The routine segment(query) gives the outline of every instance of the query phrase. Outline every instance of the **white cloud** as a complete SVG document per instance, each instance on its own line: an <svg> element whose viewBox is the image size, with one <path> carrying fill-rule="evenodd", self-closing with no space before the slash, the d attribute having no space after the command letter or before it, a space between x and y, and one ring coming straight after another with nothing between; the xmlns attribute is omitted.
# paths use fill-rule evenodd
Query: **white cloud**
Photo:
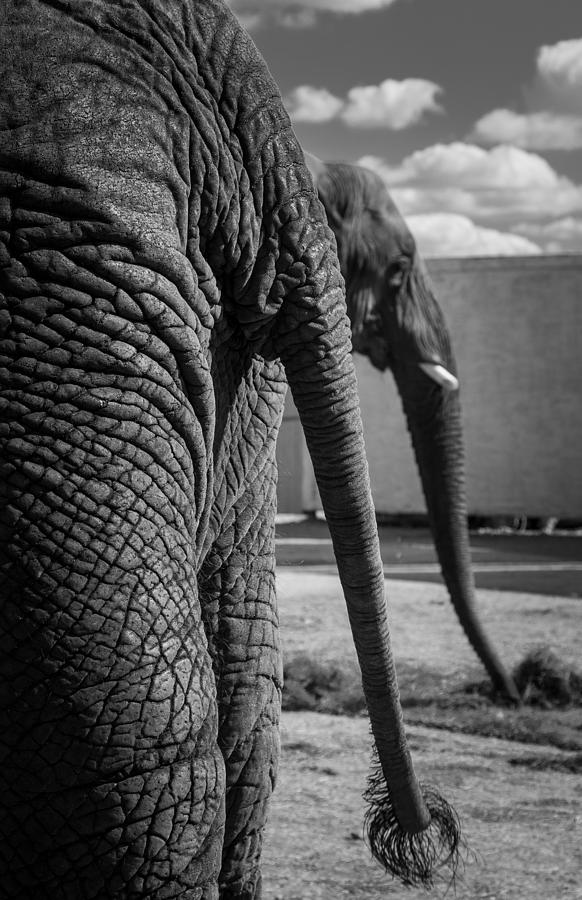
<svg viewBox="0 0 582 900"><path fill-rule="evenodd" d="M574 109L582 111L582 38L561 41L553 45L542 46L538 52L537 61L537 69L539 78L549 91L551 96L557 103L564 102Z"/></svg>
<svg viewBox="0 0 582 900"><path fill-rule="evenodd" d="M436 144L415 152L404 159L399 166L391 166L378 157L368 156L361 158L360 164L376 170L390 184L424 184L445 187L467 187L472 189L544 186L555 186L558 177L547 161L536 155L511 146L500 146L487 150L478 146L461 142L455 142L448 144Z"/></svg>
<svg viewBox="0 0 582 900"><path fill-rule="evenodd" d="M339 14L358 14L386 8L392 5L398 0L226 0L246 27L255 28L269 20L291 27L306 27L314 24L318 13L325 12Z"/></svg>
<svg viewBox="0 0 582 900"><path fill-rule="evenodd" d="M297 122L324 122L333 119L345 105L343 101L324 88L316 88L306 85L295 88L285 99L285 104L292 119Z"/></svg>
<svg viewBox="0 0 582 900"><path fill-rule="evenodd" d="M296 28L305 28L312 27L316 24L317 18L316 11L309 9L298 9L279 13L277 19L278 23L285 27Z"/></svg>
<svg viewBox="0 0 582 900"><path fill-rule="evenodd" d="M359 159L358 163L375 171L383 178L395 202L406 217L423 253L427 255L498 255L546 252L582 252L582 187L555 172L546 160L535 154L510 146L500 146L488 150L468 143L436 144L414 153L395 166L378 157L368 156Z"/></svg>
<svg viewBox="0 0 582 900"><path fill-rule="evenodd" d="M295 88L284 100L293 120L299 122L323 122L338 118L351 127L379 127L400 130L416 123L428 112L437 112L441 109L434 99L440 90L439 86L429 81L411 78L400 81L388 79L377 85L350 88L344 101L325 89L304 85Z"/></svg>
<svg viewBox="0 0 582 900"><path fill-rule="evenodd" d="M416 123L428 112L437 112L442 110L434 98L442 89L434 83L423 79L408 78L401 81L387 79L376 86L367 86L355 87L349 90L346 104L340 116L349 125L355 127L384 127L396 130L400 130Z"/></svg>
<svg viewBox="0 0 582 900"><path fill-rule="evenodd" d="M545 223L522 223L516 226L516 229L539 243L547 253L555 253L582 252L582 218L566 217Z"/></svg>
<svg viewBox="0 0 582 900"><path fill-rule="evenodd" d="M262 21L261 13L245 12L239 11L241 12L237 12L237 17L239 21L247 31L252 31L258 28Z"/></svg>
<svg viewBox="0 0 582 900"><path fill-rule="evenodd" d="M520 114L504 109L497 109L484 116L475 124L472 135L476 139L488 144L503 143L511 143L519 147L537 150L551 150L555 149L570 150L582 148L582 117L545 111L527 114Z"/></svg>
<svg viewBox="0 0 582 900"><path fill-rule="evenodd" d="M497 109L479 118L468 138L488 144L510 142L520 147L535 150L560 150L569 151L582 148L582 39L574 39L540 47L536 61L536 75L531 86L525 89L527 111L522 113L507 109Z"/></svg>
<svg viewBox="0 0 582 900"><path fill-rule="evenodd" d="M516 234L478 226L466 216L450 213L432 213L421 215L406 216L407 223L416 241L420 253L426 257L437 257L530 255L542 253L539 246L527 238Z"/></svg>
<svg viewBox="0 0 582 900"><path fill-rule="evenodd" d="M506 227L516 221L541 221L582 212L582 187L557 174L546 160L537 155L513 146L499 146L488 150L474 145L460 143L438 144L416 152L405 158L399 166L392 166L377 157L362 157L359 163L377 171L383 178L404 214L419 214L446 212L464 215L489 226Z"/></svg>

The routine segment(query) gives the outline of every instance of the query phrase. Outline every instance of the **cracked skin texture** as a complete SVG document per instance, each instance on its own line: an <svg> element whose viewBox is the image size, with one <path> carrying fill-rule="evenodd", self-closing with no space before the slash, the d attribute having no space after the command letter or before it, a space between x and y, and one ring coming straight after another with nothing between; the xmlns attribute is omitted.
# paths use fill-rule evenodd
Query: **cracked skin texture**
<svg viewBox="0 0 582 900"><path fill-rule="evenodd" d="M219 0L54 0L4 0L0 38L0 450L1 484L0 525L0 894L9 899L259 898L261 837L277 767L281 671L274 590L275 443L285 391L283 364L301 408L308 441L319 428L321 484L334 483L342 466L356 460L334 509L337 520L362 493L363 453L342 286L332 241L276 87L251 41ZM350 541L356 520L347 518L339 537ZM364 543L375 554L372 527L363 527ZM341 414L344 438L338 443L336 423Z"/></svg>

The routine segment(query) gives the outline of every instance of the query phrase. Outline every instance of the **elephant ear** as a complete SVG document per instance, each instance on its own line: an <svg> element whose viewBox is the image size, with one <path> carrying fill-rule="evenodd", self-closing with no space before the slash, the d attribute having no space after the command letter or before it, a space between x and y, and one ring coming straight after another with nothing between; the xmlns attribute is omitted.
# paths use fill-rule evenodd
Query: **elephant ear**
<svg viewBox="0 0 582 900"><path fill-rule="evenodd" d="M429 366L429 375L434 378L435 366L440 366L446 377L446 388L458 387L454 372L454 363L445 321L432 289L413 237L381 178L371 170L348 164L324 163L312 156L308 162L330 225L335 235L342 273L346 283L346 303L351 324L354 349L368 356L375 367L384 370L389 367L393 370L398 363Z"/></svg>
<svg viewBox="0 0 582 900"><path fill-rule="evenodd" d="M342 271L349 287L355 278L372 284L384 278L391 264L401 257L412 257L415 248L413 239L396 207L391 200L381 179L373 172L358 166L339 163L317 163L316 176L316 185L320 199L325 207L328 221L335 233Z"/></svg>
<svg viewBox="0 0 582 900"><path fill-rule="evenodd" d="M341 164L326 163L309 153L305 153L305 160L326 213L328 223L335 235L339 260L346 285L348 309L353 327L363 322L373 303L372 289L378 270L371 257L373 230L368 210L363 200L358 168ZM356 309L350 310L350 299L355 300Z"/></svg>
<svg viewBox="0 0 582 900"><path fill-rule="evenodd" d="M399 230L399 214L394 206L394 222L383 221L392 214L392 210L379 207L373 200L369 182L374 175L361 167L337 163L325 163L307 152L305 158L326 213L328 223L334 233L342 274L345 280L347 310L351 325L353 350L368 356L377 368L384 370L389 366L389 348L381 318L381 308L390 254L398 255L398 248L387 246L385 234L396 234Z"/></svg>

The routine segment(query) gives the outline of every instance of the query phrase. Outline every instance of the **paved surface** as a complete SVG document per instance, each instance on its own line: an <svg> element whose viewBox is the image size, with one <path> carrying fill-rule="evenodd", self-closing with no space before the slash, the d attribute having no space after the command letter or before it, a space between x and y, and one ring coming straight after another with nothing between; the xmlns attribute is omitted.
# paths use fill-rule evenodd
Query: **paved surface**
<svg viewBox="0 0 582 900"><path fill-rule="evenodd" d="M570 533L548 535L540 534L475 533L471 534L472 561L477 588L484 588L570 597L582 597L582 535ZM398 528L390 526L378 526L386 575L403 580L430 582L442 581L430 531L422 528ZM335 564L329 532L325 522L317 519L305 519L294 522L279 522L277 526L277 561L279 566L301 566L319 571L332 570Z"/></svg>

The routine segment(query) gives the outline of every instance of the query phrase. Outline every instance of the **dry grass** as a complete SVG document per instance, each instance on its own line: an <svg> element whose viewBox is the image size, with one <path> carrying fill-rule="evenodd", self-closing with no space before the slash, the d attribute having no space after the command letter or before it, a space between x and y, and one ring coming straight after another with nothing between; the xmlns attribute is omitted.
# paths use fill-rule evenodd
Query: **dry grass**
<svg viewBox="0 0 582 900"><path fill-rule="evenodd" d="M477 854L453 891L434 892L429 896L479 900L582 900L582 831L580 771L582 760L582 705L576 700L576 678L566 679L571 698L567 699L562 676L549 704L539 686L555 681L547 665L530 665L542 645L547 646L570 673L577 671L582 623L582 605L577 597L538 595L495 590L478 592L479 613L504 663L513 670L529 658L522 690L528 694L528 703L518 711L495 703L483 686L484 674L459 625L442 585L391 580L388 585L392 640L411 751L419 778L435 783L460 814L467 841ZM421 900L427 893L391 882L371 860L361 839L364 805L361 796L368 772L370 737L363 704L352 639L337 578L320 572L289 568L278 571L279 607L287 680L284 704L349 713L341 716L309 711L284 711L282 723L282 760L272 804L264 857L265 900Z"/></svg>
<svg viewBox="0 0 582 900"><path fill-rule="evenodd" d="M564 662L549 647L538 647L528 652L514 668L514 676L524 700L521 709L509 708L493 694L488 682L470 683L461 686L449 684L447 678L433 671L404 664L399 666L402 705L406 712L406 722L455 731L535 744L546 744L568 750L582 750L582 674ZM358 671L354 662L317 661L306 654L297 654L285 664L285 686L283 696L283 709L293 711L302 710L340 715L365 715L366 709Z"/></svg>
<svg viewBox="0 0 582 900"><path fill-rule="evenodd" d="M332 662L319 663L306 654L299 654L291 659L285 664L284 675L283 709L295 711L305 710L340 715L356 715L365 714L366 708L359 674L352 661L342 666Z"/></svg>

